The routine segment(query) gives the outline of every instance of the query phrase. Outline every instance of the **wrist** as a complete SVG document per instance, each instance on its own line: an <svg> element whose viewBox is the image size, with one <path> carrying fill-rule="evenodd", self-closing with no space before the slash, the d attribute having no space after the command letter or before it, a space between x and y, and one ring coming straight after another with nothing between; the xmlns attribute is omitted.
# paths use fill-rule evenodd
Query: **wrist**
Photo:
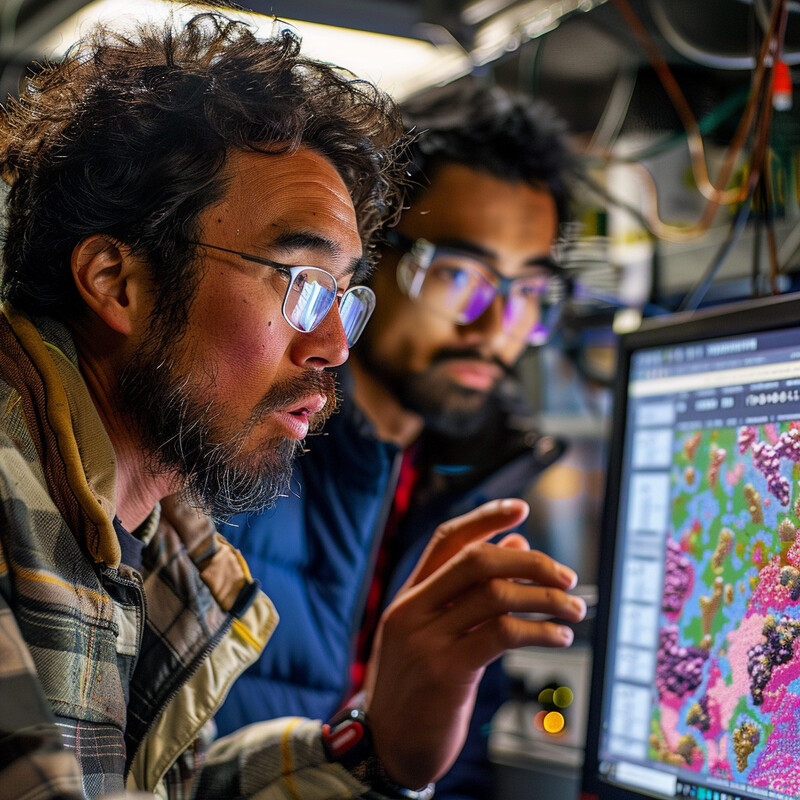
<svg viewBox="0 0 800 800"><path fill-rule="evenodd" d="M395 783L386 772L382 763L374 751L372 736L364 711L358 708L348 708L336 714L328 723L323 725L323 744L328 760L339 763L360 781L371 788L370 797L388 800L430 800L434 792L434 783L417 790L410 789Z"/></svg>

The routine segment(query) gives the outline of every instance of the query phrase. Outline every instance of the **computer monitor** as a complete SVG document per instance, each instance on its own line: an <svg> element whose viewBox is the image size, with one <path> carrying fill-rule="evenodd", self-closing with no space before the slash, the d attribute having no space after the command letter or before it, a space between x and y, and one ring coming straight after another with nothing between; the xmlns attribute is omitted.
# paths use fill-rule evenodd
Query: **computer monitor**
<svg viewBox="0 0 800 800"><path fill-rule="evenodd" d="M710 800L800 799L800 368L800 300L791 296L750 302L652 322L621 340L600 561L594 666L585 763L584 788L604 800L688 797Z"/></svg>

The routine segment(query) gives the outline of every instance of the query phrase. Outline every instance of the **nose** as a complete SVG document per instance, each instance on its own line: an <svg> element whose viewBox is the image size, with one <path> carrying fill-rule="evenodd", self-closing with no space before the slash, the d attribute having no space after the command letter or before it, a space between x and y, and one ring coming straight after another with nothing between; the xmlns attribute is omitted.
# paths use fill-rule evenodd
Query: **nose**
<svg viewBox="0 0 800 800"><path fill-rule="evenodd" d="M504 318L509 300L505 295L498 293L483 313L469 325L461 327L459 332L462 345L480 351L486 356L493 356L510 368L514 365L521 356L527 345L525 337L516 332L509 331L504 323Z"/></svg>
<svg viewBox="0 0 800 800"><path fill-rule="evenodd" d="M477 343L491 343L495 341L501 342L507 338L503 323L505 308L508 298L504 295L498 292L487 307L473 322L460 327L461 334L466 343L472 344Z"/></svg>
<svg viewBox="0 0 800 800"><path fill-rule="evenodd" d="M333 367L339 366L346 361L349 355L349 347L338 309L338 303L334 303L319 325L311 331L303 333L296 331L291 348L291 358L298 366L318 368Z"/></svg>

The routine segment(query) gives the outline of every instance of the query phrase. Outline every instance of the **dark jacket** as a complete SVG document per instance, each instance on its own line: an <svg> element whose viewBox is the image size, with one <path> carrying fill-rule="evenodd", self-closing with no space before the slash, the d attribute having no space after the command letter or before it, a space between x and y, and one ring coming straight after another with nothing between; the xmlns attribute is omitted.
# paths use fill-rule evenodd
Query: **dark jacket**
<svg viewBox="0 0 800 800"><path fill-rule="evenodd" d="M327 423L324 434L308 441L308 452L296 461L291 496L264 515L234 518L235 526L222 531L243 552L252 570L274 601L282 621L262 658L239 679L215 719L222 734L260 719L289 713L327 718L348 698L350 662L377 551L394 492L400 453L393 446L377 441L372 428L349 397L349 373L342 371L344 401L340 412ZM396 532L391 558L395 565L385 589L385 606L411 572L436 526L493 498L523 495L537 475L563 452L563 444L535 433L517 395L504 395L491 423L481 433L466 440L427 437L419 445L422 472L408 510ZM509 688L499 661L488 668L479 692L467 745L451 771L437 785L437 799L490 798L491 774L487 759L488 725L500 704L508 697Z"/></svg>

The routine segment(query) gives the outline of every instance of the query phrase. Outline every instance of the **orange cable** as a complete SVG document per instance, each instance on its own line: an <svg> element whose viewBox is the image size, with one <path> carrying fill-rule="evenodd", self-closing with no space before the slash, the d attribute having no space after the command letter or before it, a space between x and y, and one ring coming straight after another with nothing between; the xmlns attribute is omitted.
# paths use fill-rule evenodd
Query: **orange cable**
<svg viewBox="0 0 800 800"><path fill-rule="evenodd" d="M743 186L728 190L714 186L708 177L704 149L699 127L675 78L648 32L626 0L614 0L615 5L644 48L687 133L693 171L700 191L708 201L699 221L690 226L675 226L663 222L658 213L658 199L653 178L642 165L635 165L636 169L646 177L644 185L653 212L643 214L653 234L665 240L678 241L692 241L708 230L719 206L725 203L740 202L747 197L749 181ZM775 63L775 50L779 52L782 36L777 33L781 18L785 16L785 0L776 0L753 78L753 86L739 125L730 144L718 176L722 188L727 184L754 120L758 115L755 110L761 105L761 118L765 115L765 102L771 110L771 94L762 92L767 61L771 51ZM755 158L751 162L750 179L757 176L761 166ZM756 124L757 130L761 131L760 120ZM770 73L770 86L773 69Z"/></svg>

